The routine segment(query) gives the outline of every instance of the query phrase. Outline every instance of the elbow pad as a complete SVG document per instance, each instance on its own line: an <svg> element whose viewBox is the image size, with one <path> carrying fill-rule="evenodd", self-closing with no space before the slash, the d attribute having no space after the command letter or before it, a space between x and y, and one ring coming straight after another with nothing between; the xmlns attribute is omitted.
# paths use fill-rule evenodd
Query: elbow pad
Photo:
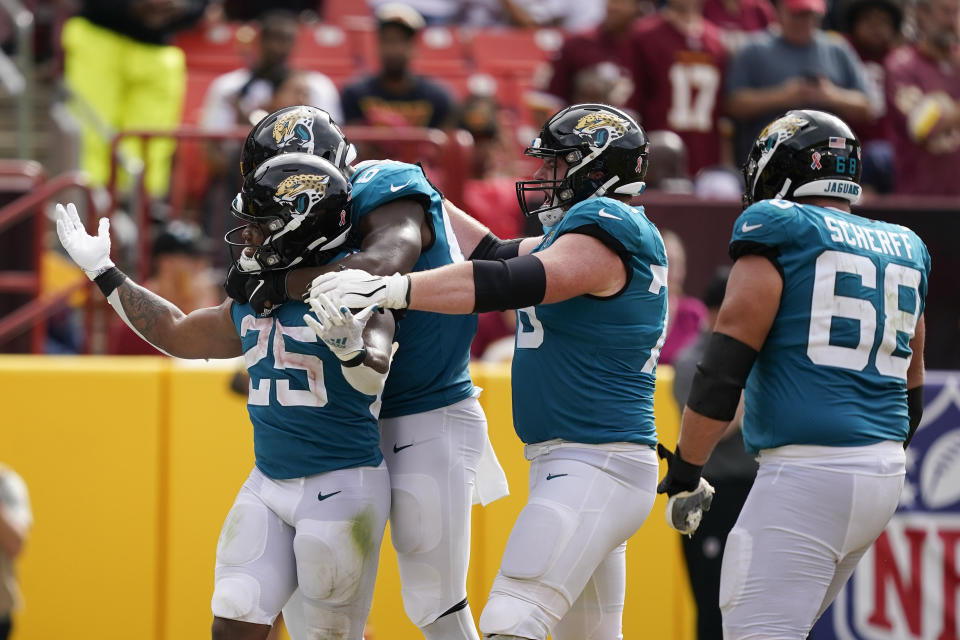
<svg viewBox="0 0 960 640"><path fill-rule="evenodd" d="M904 449L906 449L915 434L922 419L923 409L923 385L907 390L907 399L909 423L909 429L907 437L904 442Z"/></svg>
<svg viewBox="0 0 960 640"><path fill-rule="evenodd" d="M469 260L505 260L519 256L519 246L523 239L501 240L490 231L481 240L470 256Z"/></svg>
<svg viewBox="0 0 960 640"><path fill-rule="evenodd" d="M532 254L503 260L472 260L475 295L474 313L529 307L540 303L544 298L546 286L546 277L543 263Z"/></svg>
<svg viewBox="0 0 960 640"><path fill-rule="evenodd" d="M687 406L707 418L724 421L731 421L735 415L741 392L757 356L758 352L741 341L721 333L714 332L711 336L707 348L694 376Z"/></svg>

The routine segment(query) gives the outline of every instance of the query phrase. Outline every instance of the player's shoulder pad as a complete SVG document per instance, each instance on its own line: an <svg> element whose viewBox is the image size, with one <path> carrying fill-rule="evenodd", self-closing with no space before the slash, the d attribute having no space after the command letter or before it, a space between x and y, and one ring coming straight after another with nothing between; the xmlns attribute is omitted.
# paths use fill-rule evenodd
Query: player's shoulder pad
<svg viewBox="0 0 960 640"><path fill-rule="evenodd" d="M642 207L635 207L610 198L602 197L584 200L571 207L558 225L557 234L572 231L582 226L596 225L621 244L630 253L640 252L646 239L652 237L650 230L651 225L644 215Z"/></svg>
<svg viewBox="0 0 960 640"><path fill-rule="evenodd" d="M354 215L361 216L381 205L400 198L415 198L424 202L425 209L434 191L420 167L412 164L389 160L382 161L360 167L351 180Z"/></svg>
<svg viewBox="0 0 960 640"><path fill-rule="evenodd" d="M794 236L793 228L800 218L801 209L803 205L793 202L784 200L764 200L753 204L743 211L734 224L730 244L741 242L751 243L771 247L776 247L788 243Z"/></svg>

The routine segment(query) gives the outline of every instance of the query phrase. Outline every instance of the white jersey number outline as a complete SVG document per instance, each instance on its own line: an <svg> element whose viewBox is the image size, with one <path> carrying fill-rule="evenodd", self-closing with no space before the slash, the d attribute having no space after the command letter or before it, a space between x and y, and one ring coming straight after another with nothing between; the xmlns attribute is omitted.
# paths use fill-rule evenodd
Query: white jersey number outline
<svg viewBox="0 0 960 640"><path fill-rule="evenodd" d="M713 127L712 117L720 84L720 74L715 66L699 63L675 63L670 67L669 78L672 92L671 103L667 118L670 128L679 131L709 132Z"/></svg>
<svg viewBox="0 0 960 640"><path fill-rule="evenodd" d="M868 257L840 251L826 250L817 258L810 316L807 355L814 364L838 367L858 371L864 370L867 366L874 346L877 323L882 315L883 333L875 358L875 366L881 375L905 379L910 360L909 356L896 355L898 333L906 333L909 341L913 337L919 313L919 287L922 276L919 270L899 264L888 264L883 272L882 309L877 309L870 300L838 295L834 292L838 273L859 275L863 288L877 289L877 267ZM831 322L834 317L856 320L859 324L859 343L854 347L829 344ZM916 308L912 312L899 309L900 287L909 288L915 292Z"/></svg>
<svg viewBox="0 0 960 640"><path fill-rule="evenodd" d="M256 344L244 353L245 362L248 370L267 356L271 340L271 329L275 326L277 331L273 332L272 349L276 369L298 369L307 373L308 389L304 390L290 389L290 379L282 378L261 378L256 387L251 376L249 387L248 405L265 406L269 405L271 387L274 380L278 404L282 406L295 406L324 407L328 401L323 375L323 362L318 356L307 354L288 352L285 348L283 336L289 336L296 341L308 343L317 341L317 335L307 326L284 327L276 318L259 318L249 315L242 318L241 325L241 337L245 337L249 331L258 331Z"/></svg>

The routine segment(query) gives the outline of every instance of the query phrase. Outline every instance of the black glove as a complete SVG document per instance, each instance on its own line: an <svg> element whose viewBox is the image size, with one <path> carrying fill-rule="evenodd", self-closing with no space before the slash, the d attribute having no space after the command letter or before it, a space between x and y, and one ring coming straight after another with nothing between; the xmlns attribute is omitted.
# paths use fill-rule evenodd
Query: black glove
<svg viewBox="0 0 960 640"><path fill-rule="evenodd" d="M227 293L231 298L241 304L249 303L257 315L263 316L271 314L272 309L282 304L288 300L286 289L286 279L287 271L265 271L257 273L243 273L234 264L228 273L224 286Z"/></svg>
<svg viewBox="0 0 960 640"><path fill-rule="evenodd" d="M657 493L666 493L669 497L684 491L693 491L698 487L702 470L702 466L690 464L681 458L678 447L676 453L672 452L659 442L657 448L658 456L667 461L667 473L657 487Z"/></svg>
<svg viewBox="0 0 960 640"><path fill-rule="evenodd" d="M247 273L240 271L235 264L230 267L223 286L228 296L240 304L244 304L248 302L248 297L246 287L251 275Z"/></svg>
<svg viewBox="0 0 960 640"><path fill-rule="evenodd" d="M246 286L246 293L252 308L260 316L270 315L273 309L279 306L288 300L286 288L286 279L287 271L265 271L258 274L252 275Z"/></svg>
<svg viewBox="0 0 960 640"><path fill-rule="evenodd" d="M683 534L692 535L699 525L704 512L710 509L715 489L701 476L702 466L693 465L683 460L678 448L674 454L658 442L657 450L659 457L667 461L668 468L667 473L658 486L657 493L666 493L669 497L665 512L666 520L671 527Z"/></svg>

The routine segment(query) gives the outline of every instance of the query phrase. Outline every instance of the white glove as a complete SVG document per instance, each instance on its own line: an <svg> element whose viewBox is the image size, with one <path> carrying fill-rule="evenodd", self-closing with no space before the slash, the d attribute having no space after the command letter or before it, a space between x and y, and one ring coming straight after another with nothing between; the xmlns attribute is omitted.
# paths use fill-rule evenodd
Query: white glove
<svg viewBox="0 0 960 640"><path fill-rule="evenodd" d="M86 231L77 213L74 203L68 203L65 208L61 203L56 205L57 221L56 219L57 232L62 245L72 259L85 273L92 280L110 268L115 266L110 257L111 243L109 233L109 221L106 217L100 218L97 236L90 236Z"/></svg>
<svg viewBox="0 0 960 640"><path fill-rule="evenodd" d="M689 536L693 534L699 526L704 512L710 509L715 490L706 479L701 477L697 488L692 491L683 491L670 496L667 503L665 512L666 520L671 527L681 533Z"/></svg>
<svg viewBox="0 0 960 640"><path fill-rule="evenodd" d="M315 298L311 297L309 304L316 315L316 319L306 313L303 317L305 322L340 360L345 362L354 359L364 350L363 331L370 317L377 307L373 305L368 306L355 315L345 308L341 309L334 306L327 296L320 294Z"/></svg>
<svg viewBox="0 0 960 640"><path fill-rule="evenodd" d="M361 270L349 270L327 273L316 277L311 284L308 300L311 301L321 295L326 295L335 307L362 308L373 305L383 309L406 309L408 304L410 282L409 278L398 273L390 276L376 276Z"/></svg>

